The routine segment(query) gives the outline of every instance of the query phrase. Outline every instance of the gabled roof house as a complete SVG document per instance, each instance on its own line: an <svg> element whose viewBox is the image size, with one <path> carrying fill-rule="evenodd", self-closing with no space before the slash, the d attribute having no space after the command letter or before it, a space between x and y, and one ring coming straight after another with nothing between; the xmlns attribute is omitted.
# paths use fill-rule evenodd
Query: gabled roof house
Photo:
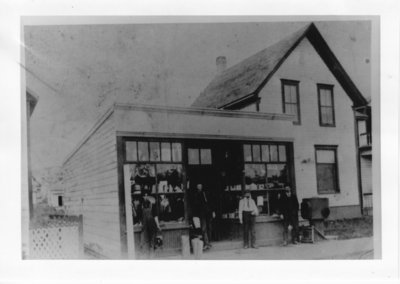
<svg viewBox="0 0 400 284"><path fill-rule="evenodd" d="M193 193L197 183L202 183L209 192L216 224L212 237L214 249L226 247L226 240L234 247L241 235L241 227L237 221L238 202L245 189L250 189L260 212L256 222L256 235L259 245L278 244L281 240L282 228L279 217L278 197L284 186L290 186L295 190L300 201L304 198L316 197L328 199L332 219L361 216L362 198L357 125L354 108L365 106L367 102L329 47L313 22L300 30L218 74L197 98L191 107L175 107L116 103L107 111L65 161L65 207L68 214L82 214L84 222L84 241L87 249L97 256L111 258L140 258L140 242L141 236L140 207L145 197L151 199L158 212L164 239L164 252L180 253L182 235L188 235L191 222Z"/></svg>

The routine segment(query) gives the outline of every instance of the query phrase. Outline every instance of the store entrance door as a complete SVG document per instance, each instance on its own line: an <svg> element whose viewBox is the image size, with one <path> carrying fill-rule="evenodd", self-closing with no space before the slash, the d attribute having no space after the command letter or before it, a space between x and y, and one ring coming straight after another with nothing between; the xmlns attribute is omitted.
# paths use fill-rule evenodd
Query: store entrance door
<svg viewBox="0 0 400 284"><path fill-rule="evenodd" d="M198 183L202 184L204 189L207 193L209 205L215 213L212 222L211 240L215 241L229 240L233 238L230 233L232 225L227 214L233 214L237 211L240 198L242 193L241 188L243 180L243 162L242 158L243 154L241 144L236 142L218 141L195 141L197 142L188 144L188 175L190 195L193 197ZM229 187L238 190L225 190Z"/></svg>

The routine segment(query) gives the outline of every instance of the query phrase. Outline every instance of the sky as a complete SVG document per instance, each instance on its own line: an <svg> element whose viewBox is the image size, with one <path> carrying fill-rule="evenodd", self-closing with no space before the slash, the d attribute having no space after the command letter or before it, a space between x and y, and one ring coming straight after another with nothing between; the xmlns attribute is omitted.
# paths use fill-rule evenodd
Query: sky
<svg viewBox="0 0 400 284"><path fill-rule="evenodd" d="M44 168L60 166L62 162L106 109L114 102L146 103L179 106L189 106L214 77L216 73L215 59L219 56L226 56L228 68L296 31L311 22L227 22L221 23L127 24L68 25L44 25L24 26L24 43L26 79L26 86L40 99L31 118L31 158L34 172ZM320 21L315 23L325 40L359 89L366 98L370 98L371 30L370 21Z"/></svg>

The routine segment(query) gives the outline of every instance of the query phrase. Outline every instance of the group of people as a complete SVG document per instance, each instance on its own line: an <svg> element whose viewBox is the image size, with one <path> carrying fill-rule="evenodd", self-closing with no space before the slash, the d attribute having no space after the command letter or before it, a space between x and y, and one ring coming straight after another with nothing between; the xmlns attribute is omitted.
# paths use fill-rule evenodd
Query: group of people
<svg viewBox="0 0 400 284"><path fill-rule="evenodd" d="M280 195L278 207L279 209L280 217L283 221L283 245L287 247L289 239L288 236L289 227L291 227L291 240L293 244L297 244L299 240L298 223L298 216L299 206L298 199L289 186L286 186L283 194ZM258 214L258 209L255 202L251 197L251 191L246 191L244 196L239 203L239 218L240 224L243 224L243 240L244 242L243 246L245 249L250 247L254 248L258 248L256 244L255 229L255 218Z"/></svg>
<svg viewBox="0 0 400 284"><path fill-rule="evenodd" d="M279 204L278 205L280 217L283 221L283 244L284 246L288 245L289 239L289 228L291 228L291 242L296 245L299 241L298 222L299 203L297 197L289 186L286 186L283 194L281 194L278 200ZM250 248L257 248L255 232L255 217L259 214L257 205L251 195L251 191L246 190L243 198L239 202L239 221L243 228L243 246L245 249ZM212 220L215 216L215 212L210 208L207 196L203 190L203 185L198 183L193 206L193 217L199 219L205 250L209 249L211 246L210 242L211 236L211 228Z"/></svg>
<svg viewBox="0 0 400 284"><path fill-rule="evenodd" d="M215 216L209 197L203 189L203 185L198 183L191 203L192 213L192 220L197 219L198 222L193 222L201 233L204 244L204 250L211 248L211 236L212 220ZM283 221L283 244L288 246L289 238L288 233L291 226L291 242L296 245L299 240L298 229L298 218L299 204L296 196L292 191L290 187L286 186L284 192L279 198L279 209L280 217ZM254 200L251 196L251 193L248 189L239 203L239 221L243 228L243 246L245 249L250 248L257 248L255 232L255 217L259 214L257 206ZM160 231L160 227L157 214L152 206L150 201L145 199L143 206L142 239L142 246L149 250L153 249L156 233Z"/></svg>

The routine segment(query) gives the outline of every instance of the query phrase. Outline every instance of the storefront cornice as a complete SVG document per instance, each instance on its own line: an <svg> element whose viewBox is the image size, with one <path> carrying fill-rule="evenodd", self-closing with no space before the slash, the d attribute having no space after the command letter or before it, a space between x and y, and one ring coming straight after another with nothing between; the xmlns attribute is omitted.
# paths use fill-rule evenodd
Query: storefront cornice
<svg viewBox="0 0 400 284"><path fill-rule="evenodd" d="M122 137L150 138L157 138L180 139L196 139L219 140L247 141L266 142L293 142L295 138L291 137L272 137L254 136L226 135L221 134L219 135L205 134L183 133L177 133L155 132L146 132L124 131L116 131L116 135Z"/></svg>
<svg viewBox="0 0 400 284"><path fill-rule="evenodd" d="M181 107L169 106L163 106L140 104L125 104L117 103L114 105L114 109L119 110L134 110L152 112L171 113L180 114L199 115L203 115L223 117L246 118L258 119L271 120L277 120L292 121L296 118L292 115L272 113L250 112L243 111L237 110L224 110L208 108Z"/></svg>

